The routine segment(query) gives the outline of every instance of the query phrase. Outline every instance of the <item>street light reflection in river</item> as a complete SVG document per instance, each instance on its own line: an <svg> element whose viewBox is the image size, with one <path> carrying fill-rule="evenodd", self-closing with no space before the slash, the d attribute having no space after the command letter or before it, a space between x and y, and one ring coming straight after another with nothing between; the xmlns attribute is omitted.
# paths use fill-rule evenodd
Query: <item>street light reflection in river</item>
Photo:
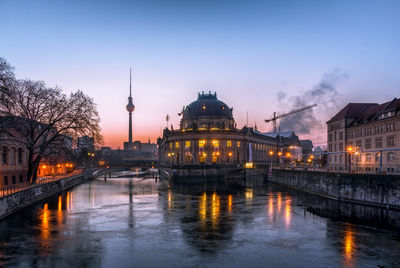
<svg viewBox="0 0 400 268"><path fill-rule="evenodd" d="M199 217L201 222L204 227L206 223L207 206L207 195L205 191L199 198Z"/></svg>
<svg viewBox="0 0 400 268"><path fill-rule="evenodd" d="M290 225L291 219L291 200L290 196L288 196L286 197L285 206L285 225L287 229Z"/></svg>
<svg viewBox="0 0 400 268"><path fill-rule="evenodd" d="M232 210L232 194L229 194L228 197L228 213L231 214Z"/></svg>
<svg viewBox="0 0 400 268"><path fill-rule="evenodd" d="M277 200L277 204L278 208L276 209L278 209L278 213L280 213L282 205L282 201L281 192L278 192Z"/></svg>
<svg viewBox="0 0 400 268"><path fill-rule="evenodd" d="M172 191L170 188L168 191L168 210L170 211L173 206L172 201Z"/></svg>
<svg viewBox="0 0 400 268"><path fill-rule="evenodd" d="M268 214L271 219L272 219L274 213L273 200L273 194L271 193L269 193L268 208Z"/></svg>
<svg viewBox="0 0 400 268"><path fill-rule="evenodd" d="M58 203L57 218L57 222L60 223L61 223L63 219L62 204L62 198L61 194L58 198Z"/></svg>
<svg viewBox="0 0 400 268"><path fill-rule="evenodd" d="M211 209L211 216L212 226L214 230L217 226L219 218L220 210L220 197L215 193L214 192L212 196Z"/></svg>
<svg viewBox="0 0 400 268"><path fill-rule="evenodd" d="M41 238L47 240L49 237L50 232L49 227L49 222L50 212L48 209L48 203L45 203L41 214L41 222L42 220L41 229Z"/></svg>
<svg viewBox="0 0 400 268"><path fill-rule="evenodd" d="M246 188L245 195L246 203L247 205L251 205L252 204L253 194L253 189L249 188L247 190Z"/></svg>
<svg viewBox="0 0 400 268"><path fill-rule="evenodd" d="M355 262L354 261L355 245L354 232L351 227L350 225L347 225L345 230L344 231L344 239L343 244L344 250L343 248L344 266L347 267L353 267Z"/></svg>

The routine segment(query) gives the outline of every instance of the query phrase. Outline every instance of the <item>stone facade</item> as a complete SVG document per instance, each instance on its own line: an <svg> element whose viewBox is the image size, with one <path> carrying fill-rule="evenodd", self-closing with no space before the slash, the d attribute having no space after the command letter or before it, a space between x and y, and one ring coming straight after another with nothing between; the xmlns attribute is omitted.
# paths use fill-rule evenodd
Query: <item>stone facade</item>
<svg viewBox="0 0 400 268"><path fill-rule="evenodd" d="M4 132L0 132L0 154L1 158L0 165L0 189L5 187L14 186L24 183L26 179L27 169L27 151L25 147L21 142Z"/></svg>
<svg viewBox="0 0 400 268"><path fill-rule="evenodd" d="M399 176L389 175L363 174L342 174L327 172L321 172L273 169L273 174L267 180L299 190L319 195L333 199L343 201L390 208L400 209L400 180Z"/></svg>
<svg viewBox="0 0 400 268"><path fill-rule="evenodd" d="M381 104L361 103L350 103L331 119L327 122L328 128L328 166L330 170L337 171L347 171L371 173L379 172L382 167L382 172L389 173L400 173L400 132L400 99L395 99L389 102Z"/></svg>

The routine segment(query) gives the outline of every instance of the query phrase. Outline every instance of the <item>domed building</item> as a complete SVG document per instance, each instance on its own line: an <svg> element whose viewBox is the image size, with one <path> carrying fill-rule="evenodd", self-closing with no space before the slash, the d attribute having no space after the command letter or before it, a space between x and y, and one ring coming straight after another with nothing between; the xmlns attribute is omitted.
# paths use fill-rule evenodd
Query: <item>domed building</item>
<svg viewBox="0 0 400 268"><path fill-rule="evenodd" d="M233 115L233 109L223 102L217 99L217 93L205 93L203 92L198 94L198 99L184 107L181 113L180 129L176 130L165 128L163 133L163 137L158 139L159 153L159 163L167 166L182 167L212 165L236 166L248 163L252 163L256 164L267 163L271 161L270 151L277 151L277 139L257 131L252 128L246 127L238 130Z"/></svg>

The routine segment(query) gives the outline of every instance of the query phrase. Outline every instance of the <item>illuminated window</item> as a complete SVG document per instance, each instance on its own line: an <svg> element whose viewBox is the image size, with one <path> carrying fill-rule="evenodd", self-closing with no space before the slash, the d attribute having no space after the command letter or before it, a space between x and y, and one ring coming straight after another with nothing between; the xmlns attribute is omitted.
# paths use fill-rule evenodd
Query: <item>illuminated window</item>
<svg viewBox="0 0 400 268"><path fill-rule="evenodd" d="M199 147L204 147L206 143L206 140L199 140Z"/></svg>
<svg viewBox="0 0 400 268"><path fill-rule="evenodd" d="M240 147L241 143L240 145L240 141L237 142L237 147Z"/></svg>
<svg viewBox="0 0 400 268"><path fill-rule="evenodd" d="M185 143L185 147L191 147L191 142L190 141L186 141Z"/></svg>
<svg viewBox="0 0 400 268"><path fill-rule="evenodd" d="M177 142L179 141L175 142L175 147L178 148L179 148L179 142Z"/></svg>
<svg viewBox="0 0 400 268"><path fill-rule="evenodd" d="M232 147L232 141L228 140L227 143L227 147Z"/></svg>
<svg viewBox="0 0 400 268"><path fill-rule="evenodd" d="M173 146L171 141L170 144L170 149L172 149L172 145Z"/></svg>
<svg viewBox="0 0 400 268"><path fill-rule="evenodd" d="M212 140L212 143L213 147L219 147L219 140Z"/></svg>

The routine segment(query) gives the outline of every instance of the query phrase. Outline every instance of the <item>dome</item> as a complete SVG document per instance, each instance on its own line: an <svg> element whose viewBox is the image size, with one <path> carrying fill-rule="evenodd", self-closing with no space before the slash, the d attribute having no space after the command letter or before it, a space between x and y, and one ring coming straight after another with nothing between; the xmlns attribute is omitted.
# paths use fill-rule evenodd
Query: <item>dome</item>
<svg viewBox="0 0 400 268"><path fill-rule="evenodd" d="M232 110L223 102L217 99L216 93L212 94L212 93L207 94L201 93L198 94L198 99L190 104L184 108L182 120L186 120L197 119L203 117L223 118L233 120Z"/></svg>
<svg viewBox="0 0 400 268"><path fill-rule="evenodd" d="M230 108L223 102L218 99L216 93L212 94L210 91L208 94L203 92L198 94L197 100L191 103L183 109L182 114L181 112L182 117L180 125L181 129L190 130L199 130L214 129L226 130L231 129L235 127L235 125L232 112L232 108Z"/></svg>

